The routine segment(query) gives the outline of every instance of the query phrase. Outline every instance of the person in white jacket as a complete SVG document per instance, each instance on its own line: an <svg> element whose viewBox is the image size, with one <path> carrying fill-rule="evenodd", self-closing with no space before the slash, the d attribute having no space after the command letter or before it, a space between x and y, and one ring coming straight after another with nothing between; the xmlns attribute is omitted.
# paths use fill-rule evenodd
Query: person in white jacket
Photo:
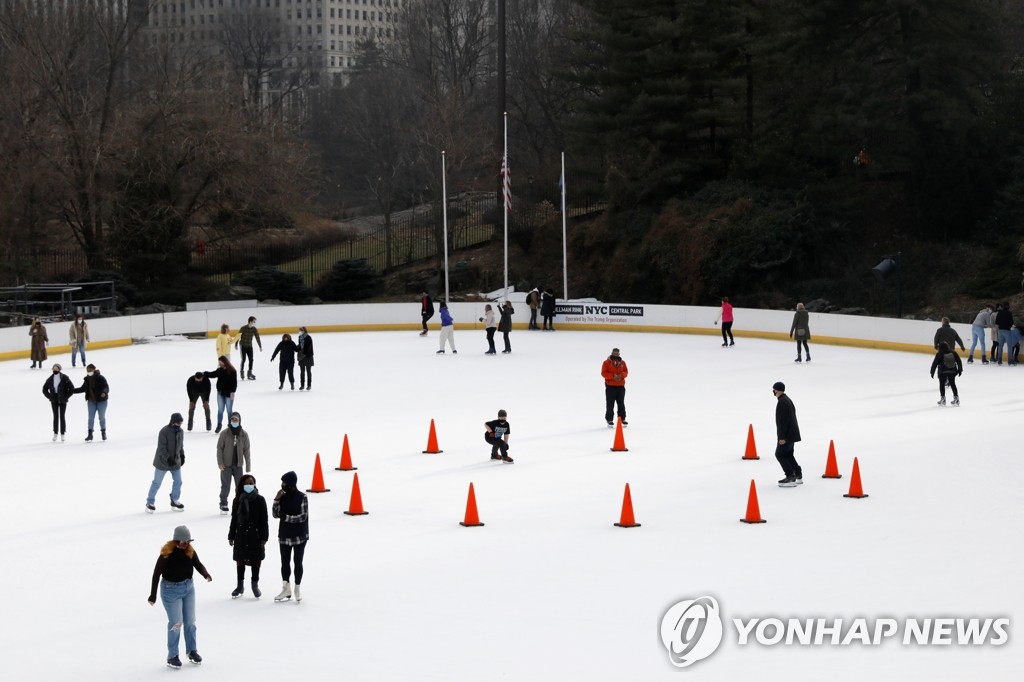
<svg viewBox="0 0 1024 682"><path fill-rule="evenodd" d="M485 354L496 355L496 350L494 341L494 337L496 330L495 314L491 305L487 303L484 310L484 317L479 318L479 321L485 324L486 336L489 347Z"/></svg>

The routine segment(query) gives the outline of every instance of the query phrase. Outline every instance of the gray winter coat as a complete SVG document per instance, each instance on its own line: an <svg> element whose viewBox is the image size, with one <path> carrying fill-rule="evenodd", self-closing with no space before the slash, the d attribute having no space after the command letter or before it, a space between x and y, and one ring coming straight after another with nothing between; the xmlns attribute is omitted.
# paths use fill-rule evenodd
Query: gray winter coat
<svg viewBox="0 0 1024 682"><path fill-rule="evenodd" d="M811 336L809 329L809 313L805 310L797 310L794 315L793 321L791 327L790 336L800 341L805 341L810 340ZM798 330L803 330L802 335Z"/></svg>
<svg viewBox="0 0 1024 682"><path fill-rule="evenodd" d="M182 428L169 424L160 429L153 465L156 469L171 471L180 469L184 462L183 433Z"/></svg>

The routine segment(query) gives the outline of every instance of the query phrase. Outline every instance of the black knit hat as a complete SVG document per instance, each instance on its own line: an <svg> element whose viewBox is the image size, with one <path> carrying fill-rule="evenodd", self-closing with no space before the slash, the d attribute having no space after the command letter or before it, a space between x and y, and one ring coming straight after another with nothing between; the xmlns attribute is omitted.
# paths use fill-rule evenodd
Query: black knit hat
<svg viewBox="0 0 1024 682"><path fill-rule="evenodd" d="M184 420L181 414L176 412L171 415L169 424L181 424Z"/></svg>
<svg viewBox="0 0 1024 682"><path fill-rule="evenodd" d="M296 487L297 483L297 474L293 471L289 471L281 477L282 483L286 486L292 487Z"/></svg>

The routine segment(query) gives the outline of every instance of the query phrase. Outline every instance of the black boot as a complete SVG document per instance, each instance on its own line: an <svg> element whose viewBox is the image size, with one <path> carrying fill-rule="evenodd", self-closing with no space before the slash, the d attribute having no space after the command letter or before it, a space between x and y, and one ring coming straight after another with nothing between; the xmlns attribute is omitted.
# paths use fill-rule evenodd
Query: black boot
<svg viewBox="0 0 1024 682"><path fill-rule="evenodd" d="M239 580L236 588L232 591L231 595L234 600L244 594L243 581Z"/></svg>
<svg viewBox="0 0 1024 682"><path fill-rule="evenodd" d="M251 587L254 597L258 599L260 598L262 594L258 586L258 580L251 580Z"/></svg>
<svg viewBox="0 0 1024 682"><path fill-rule="evenodd" d="M107 439L107 434L105 429L102 429L101 432L101 436L103 441L106 441Z"/></svg>
<svg viewBox="0 0 1024 682"><path fill-rule="evenodd" d="M93 430L88 430L88 434L86 438L85 439L86 442L91 442L93 439Z"/></svg>
<svg viewBox="0 0 1024 682"><path fill-rule="evenodd" d="M206 429L209 432L212 428L212 424L211 415L209 407L205 407Z"/></svg>
<svg viewBox="0 0 1024 682"><path fill-rule="evenodd" d="M190 406L188 414L187 430L192 432L194 423L194 413L195 409L194 406Z"/></svg>

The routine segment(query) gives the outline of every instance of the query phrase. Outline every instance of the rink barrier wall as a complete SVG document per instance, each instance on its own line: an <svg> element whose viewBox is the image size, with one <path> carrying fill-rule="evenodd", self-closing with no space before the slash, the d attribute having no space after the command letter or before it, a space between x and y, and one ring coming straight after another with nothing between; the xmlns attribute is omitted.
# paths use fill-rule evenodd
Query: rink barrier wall
<svg viewBox="0 0 1024 682"><path fill-rule="evenodd" d="M230 309L195 310L88 320L91 341L86 350L129 345L147 337L178 335L216 337L223 322L230 325L233 333L254 315L263 340L273 349L280 334L291 333L295 338L299 325L305 325L311 333L374 331L420 331L419 302L407 303L243 307ZM558 304L559 311L554 320L555 330L664 333L720 336L720 325L713 324L720 308L712 307L569 302ZM931 341L940 323L931 321L810 313L811 345L836 345L934 354ZM735 308L733 334L737 339L757 338L792 342L789 335L794 312ZM27 326L0 329L0 360L28 359L31 353ZM484 325L476 320L483 316L484 302L459 302L450 304L456 330L484 330ZM70 355L68 336L70 321L46 324L49 339L48 354L52 356ZM513 330L527 330L529 307L516 303ZM971 328L968 324L952 324L969 349ZM435 314L428 324L433 333L440 329L439 315Z"/></svg>

